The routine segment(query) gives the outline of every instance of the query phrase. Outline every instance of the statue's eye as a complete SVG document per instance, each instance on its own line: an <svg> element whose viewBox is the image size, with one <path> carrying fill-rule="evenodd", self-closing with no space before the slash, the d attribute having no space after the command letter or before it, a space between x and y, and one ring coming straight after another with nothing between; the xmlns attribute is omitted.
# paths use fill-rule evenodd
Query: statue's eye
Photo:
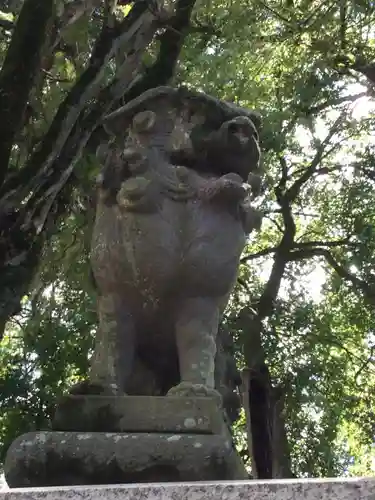
<svg viewBox="0 0 375 500"><path fill-rule="evenodd" d="M228 125L228 132L233 133L241 132L241 128L237 123L233 122Z"/></svg>

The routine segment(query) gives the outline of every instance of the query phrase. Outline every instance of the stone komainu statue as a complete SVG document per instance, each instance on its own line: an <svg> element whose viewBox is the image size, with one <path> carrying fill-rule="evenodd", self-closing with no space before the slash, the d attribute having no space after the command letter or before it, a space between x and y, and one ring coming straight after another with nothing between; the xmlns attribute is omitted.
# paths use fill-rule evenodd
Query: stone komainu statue
<svg viewBox="0 0 375 500"><path fill-rule="evenodd" d="M251 206L250 201L260 187L258 132L259 118L256 114L190 90L160 87L147 92L106 118L105 126L112 138L107 146L98 153L103 166L99 179L99 196L92 241L91 264L98 291L99 325L91 368L89 385L104 393L125 393L131 395L221 395L228 413L233 420L237 417L238 402L232 392L239 376L228 353L224 330L218 330L221 317L236 279L240 256L249 233L260 226L261 217ZM77 393L83 390L82 386L71 391Z"/></svg>

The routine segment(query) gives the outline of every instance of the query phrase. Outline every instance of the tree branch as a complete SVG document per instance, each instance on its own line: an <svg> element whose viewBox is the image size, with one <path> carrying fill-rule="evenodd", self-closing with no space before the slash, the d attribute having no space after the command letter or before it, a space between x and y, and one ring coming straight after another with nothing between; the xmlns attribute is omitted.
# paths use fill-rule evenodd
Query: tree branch
<svg viewBox="0 0 375 500"><path fill-rule="evenodd" d="M140 1L136 3L126 18L127 23L120 23L120 31L116 26L109 28L105 23L92 54L88 67L61 105L48 132L44 137L41 146L30 158L26 165L2 186L0 214L0 259L1 265L0 308L0 326L12 315L18 311L20 300L27 290L39 261L41 246L44 240L49 237L59 217L65 213L71 196L72 186L71 175L75 165L98 122L110 109L114 102L120 98L119 91L123 89L124 82L114 81L108 86L100 90L107 63L115 51L126 47L129 72L127 79L129 86L141 63L141 56L152 39L159 25L155 17L148 9L148 4Z"/></svg>
<svg viewBox="0 0 375 500"><path fill-rule="evenodd" d="M275 253L278 249L278 247L271 247L262 250L253 254L250 254L245 256L240 259L240 263L242 264L247 262L251 260L254 260L260 257L261 257Z"/></svg>
<svg viewBox="0 0 375 500"><path fill-rule="evenodd" d="M1 112L0 127L0 187L4 180L8 169L11 152L15 136L22 124L22 120L33 84L41 63L41 52L47 37L49 28L54 15L54 0L25 0L18 19L0 74L0 108Z"/></svg>
<svg viewBox="0 0 375 500"><path fill-rule="evenodd" d="M122 100L124 103L128 102L150 88L167 84L173 76L180 52L185 39L188 33L188 28L190 24L190 19L196 0L177 0L175 14L166 26L165 31L159 38L160 46L158 56L154 64L145 70L144 75L124 96Z"/></svg>
<svg viewBox="0 0 375 500"><path fill-rule="evenodd" d="M307 248L315 246L316 247L323 247L332 248L340 246L356 246L356 244L352 242L350 242L350 237L348 237L343 239L334 241L316 241L300 242L295 244L294 247L296 249L300 249Z"/></svg>
<svg viewBox="0 0 375 500"><path fill-rule="evenodd" d="M297 197L303 185L308 182L315 172L323 157L326 148L335 133L336 133L345 113L341 113L339 117L336 120L325 138L317 149L315 156L311 162L309 166L301 176L289 187L285 193L286 198L288 199L290 203L293 203Z"/></svg>
<svg viewBox="0 0 375 500"><path fill-rule="evenodd" d="M305 112L309 115L316 114L322 111L323 111L329 107L337 106L344 103L349 102L353 102L363 97L365 97L369 95L370 94L366 91L354 95L348 96L343 96L331 101L326 101L320 104L307 109Z"/></svg>
<svg viewBox="0 0 375 500"><path fill-rule="evenodd" d="M19 188L17 194L19 204L32 188L40 185L41 179L47 180L47 172L51 172L53 163L62 155L62 150L67 139L72 131L76 135L77 121L81 113L88 112L87 106L93 106L92 100L97 97L109 61L118 50L126 44L128 51L134 50L135 41L141 42L139 34L148 34L144 41L143 50L148 44L156 29L155 18L147 9L147 3L140 1L117 28L109 28L105 20L100 35L93 50L89 64L87 68L61 104L48 131L44 137L40 146L32 155L22 170L5 182L1 194L7 193L11 190ZM127 76L131 78L131 70Z"/></svg>
<svg viewBox="0 0 375 500"><path fill-rule="evenodd" d="M365 281L358 278L351 273L333 257L329 250L317 247L308 249L292 251L289 256L290 260L300 260L313 257L314 256L323 256L327 262L336 272L340 277L351 283L356 290L362 292L370 304L375 304L375 289L367 284Z"/></svg>
<svg viewBox="0 0 375 500"><path fill-rule="evenodd" d="M0 256L2 263L2 289L4 293L0 297L0 319L6 320L17 311L21 297L25 294L40 257L40 245L53 229L56 221L65 211L71 195L73 169L89 139L101 120L121 98L125 92L125 100L136 97L137 93L154 86L165 84L172 75L185 35L184 24L188 26L190 13L196 1L179 0L179 15L173 18L171 25L181 29L173 32L176 45L173 57L167 61L167 43L164 44L164 55L159 57L153 67L153 71L147 74L134 85L140 67L141 57L160 25L160 19L148 9L148 1L137 1L123 22L111 27L104 25L87 68L60 106L48 132L44 137L39 149L33 153L23 169L7 179L1 189L0 226L1 239ZM101 89L103 72L113 54L126 46L128 71L125 81L115 79L106 87ZM8 241L16 242L10 248ZM21 262L15 267L14 262Z"/></svg>
<svg viewBox="0 0 375 500"><path fill-rule="evenodd" d="M309 251L313 247L320 247L333 248L346 245L347 246L356 246L355 242L350 242L349 237L341 240L331 241L312 241L295 243L291 246L292 254L293 258L290 260L298 260L294 256L298 250ZM279 250L279 246L275 247L271 247L263 249L258 252L251 254L245 256L241 258L240 263L243 264L249 261L275 253Z"/></svg>
<svg viewBox="0 0 375 500"><path fill-rule="evenodd" d="M172 79L178 58L185 39L188 33L187 29L190 24L191 13L197 0L177 0L175 14L169 22L164 32L159 38L160 45L157 59L151 66L146 68L144 72L132 86L124 92L120 99L113 104L112 109L125 104L144 92L152 88L162 85L167 85ZM102 138L107 136L103 128L100 125L95 131L89 142L88 147L89 151L96 151L97 144L102 140Z"/></svg>

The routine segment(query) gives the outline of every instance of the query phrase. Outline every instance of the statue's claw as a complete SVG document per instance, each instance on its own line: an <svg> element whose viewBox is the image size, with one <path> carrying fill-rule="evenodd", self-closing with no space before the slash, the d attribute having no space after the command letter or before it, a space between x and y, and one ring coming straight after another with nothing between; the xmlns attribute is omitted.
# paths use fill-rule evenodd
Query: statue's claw
<svg viewBox="0 0 375 500"><path fill-rule="evenodd" d="M181 382L181 383L173 387L168 391L167 395L170 396L193 397L208 397L216 399L220 407L222 403L222 397L220 393L216 390L208 387L202 384L195 384L187 382Z"/></svg>
<svg viewBox="0 0 375 500"><path fill-rule="evenodd" d="M232 174L227 174L211 182L207 187L202 190L202 196L203 198L216 203L221 203L228 204L237 203L243 200L247 196L247 191L242 182L242 179L237 174L231 173Z"/></svg>
<svg viewBox="0 0 375 500"><path fill-rule="evenodd" d="M113 396L118 395L120 392L116 384L104 385L97 383L93 383L88 380L83 381L79 382L71 387L68 391L70 395L90 395Z"/></svg>

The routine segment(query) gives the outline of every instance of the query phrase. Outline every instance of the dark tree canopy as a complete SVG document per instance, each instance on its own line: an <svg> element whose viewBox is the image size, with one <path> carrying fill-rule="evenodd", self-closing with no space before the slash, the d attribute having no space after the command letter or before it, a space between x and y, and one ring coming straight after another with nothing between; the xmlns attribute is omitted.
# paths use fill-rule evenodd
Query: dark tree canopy
<svg viewBox="0 0 375 500"><path fill-rule="evenodd" d="M88 256L95 205L95 179L100 167L94 152L108 138L100 123L104 116L148 89L161 85L185 85L262 113L261 140L266 183L259 205L266 215L261 233L250 238L242 260L238 282L223 323L233 336L238 367L243 370L243 411L235 429L236 441L253 477L368 475L374 474L375 320L374 250L375 246L374 162L375 6L367 0L343 0L339 2L295 0L178 0L161 5L158 0L0 0L0 320L0 446L2 458L13 438L24 431L47 426L58 394L86 375L96 324L95 289L90 276Z"/></svg>

